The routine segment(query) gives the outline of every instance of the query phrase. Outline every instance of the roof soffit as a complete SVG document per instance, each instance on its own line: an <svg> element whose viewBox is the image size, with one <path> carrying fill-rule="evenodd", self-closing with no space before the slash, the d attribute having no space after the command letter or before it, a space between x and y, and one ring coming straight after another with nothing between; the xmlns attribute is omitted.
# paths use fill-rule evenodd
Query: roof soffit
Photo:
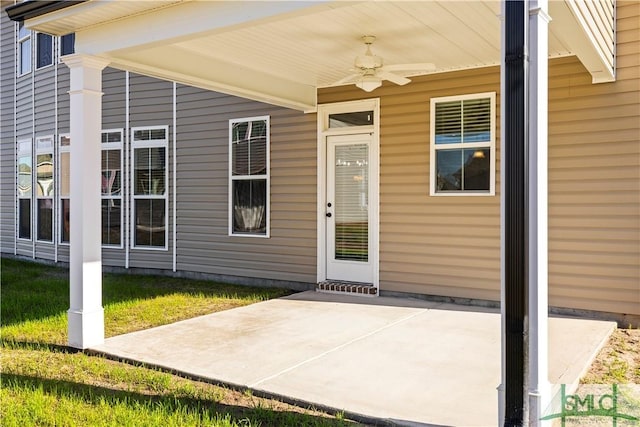
<svg viewBox="0 0 640 427"><path fill-rule="evenodd" d="M60 35L76 29L76 51L109 59L114 66L223 92L304 110L315 109L315 96L308 91L332 85L350 72L355 57L363 53L362 35L372 34L377 37L372 50L388 64L422 62L435 62L438 72L497 65L500 61L500 4L498 0L460 2L442 1L406 2L402 1L360 2L331 1L321 2L249 2L173 1L106 2L94 0L27 21L28 26L38 29L55 28ZM567 28L576 29L576 19L570 14L553 12L561 2L550 2L552 18L549 37L549 56L577 55L576 46L584 47L583 36L568 37Z"/></svg>

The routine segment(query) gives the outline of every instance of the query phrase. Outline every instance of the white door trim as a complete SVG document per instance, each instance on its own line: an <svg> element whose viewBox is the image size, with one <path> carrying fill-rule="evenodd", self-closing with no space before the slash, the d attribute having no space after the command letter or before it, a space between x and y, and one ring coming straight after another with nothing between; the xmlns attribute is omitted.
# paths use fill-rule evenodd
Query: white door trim
<svg viewBox="0 0 640 427"><path fill-rule="evenodd" d="M326 235L326 212L327 152L326 142L328 136L370 133L372 138L370 148L370 183L369 208L371 212L371 251L370 255L373 269L373 286L379 288L379 175L380 163L379 152L380 139L379 135L380 113L380 105L379 98L364 100L318 105L317 122L318 140L317 149L317 281L321 282L327 279L326 270L327 266ZM373 111L373 125L348 127L344 128L329 128L328 121L329 114L352 112L358 111Z"/></svg>

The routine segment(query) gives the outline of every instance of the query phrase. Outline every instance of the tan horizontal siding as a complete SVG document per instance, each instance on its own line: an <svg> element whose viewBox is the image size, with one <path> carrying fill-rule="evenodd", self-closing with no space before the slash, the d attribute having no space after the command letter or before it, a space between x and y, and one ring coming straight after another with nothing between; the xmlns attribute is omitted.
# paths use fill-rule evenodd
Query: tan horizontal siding
<svg viewBox="0 0 640 427"><path fill-rule="evenodd" d="M552 62L549 75L551 79L549 133L550 146L549 153L549 249L550 304L585 309L640 314L640 36L640 2L618 2L617 67L617 82L594 85L588 84L588 75L576 58L565 58Z"/></svg>
<svg viewBox="0 0 640 427"><path fill-rule="evenodd" d="M500 241L499 196L461 197L431 197L429 183L430 98L484 92L499 92L499 67L490 67L481 69L412 78L412 84L401 87L386 83L375 94L381 97L380 140L380 286L382 290L499 300L500 278ZM319 95L322 103L359 99L365 93L349 87L322 90ZM499 134L499 116L496 116L496 134Z"/></svg>
<svg viewBox="0 0 640 427"><path fill-rule="evenodd" d="M640 314L640 27L640 2L618 2L617 82L593 85L589 74L575 57L552 59L549 70L549 213L550 301L552 305L584 309ZM429 97L494 91L499 92L499 68L489 68L414 78L411 84L401 87L386 83L374 93L381 98L380 239L381 263L380 267L381 289L468 298L499 299L499 197L429 197ZM319 101L323 103L360 99L369 95L351 86L320 90ZM584 5L593 16L595 29L602 32L611 13L606 3Z"/></svg>

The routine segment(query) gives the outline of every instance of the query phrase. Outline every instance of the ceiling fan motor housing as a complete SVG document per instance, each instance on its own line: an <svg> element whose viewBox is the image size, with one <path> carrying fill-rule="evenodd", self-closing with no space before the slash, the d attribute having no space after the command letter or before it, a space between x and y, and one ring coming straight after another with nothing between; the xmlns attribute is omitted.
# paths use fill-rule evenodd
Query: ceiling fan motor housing
<svg viewBox="0 0 640 427"><path fill-rule="evenodd" d="M370 51L367 51L367 54L357 56L354 64L357 69L375 69L383 67L383 59L376 55L371 54Z"/></svg>

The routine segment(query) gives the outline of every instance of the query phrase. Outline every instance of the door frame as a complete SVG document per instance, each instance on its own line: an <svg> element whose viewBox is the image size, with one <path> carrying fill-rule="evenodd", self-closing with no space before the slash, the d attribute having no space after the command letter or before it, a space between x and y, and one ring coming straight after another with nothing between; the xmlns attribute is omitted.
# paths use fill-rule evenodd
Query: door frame
<svg viewBox="0 0 640 427"><path fill-rule="evenodd" d="M319 104L317 114L317 129L318 133L317 152L317 282L321 282L327 279L326 218L327 148L327 136L349 135L367 133L371 134L371 142L369 154L370 160L370 182L369 207L371 215L371 233L370 254L373 272L373 286L379 288L379 211L379 178L380 162L379 153L380 139L379 135L380 123L380 101L378 97L370 99L326 104ZM359 111L373 111L373 125L369 125L329 129L329 114L355 112Z"/></svg>

